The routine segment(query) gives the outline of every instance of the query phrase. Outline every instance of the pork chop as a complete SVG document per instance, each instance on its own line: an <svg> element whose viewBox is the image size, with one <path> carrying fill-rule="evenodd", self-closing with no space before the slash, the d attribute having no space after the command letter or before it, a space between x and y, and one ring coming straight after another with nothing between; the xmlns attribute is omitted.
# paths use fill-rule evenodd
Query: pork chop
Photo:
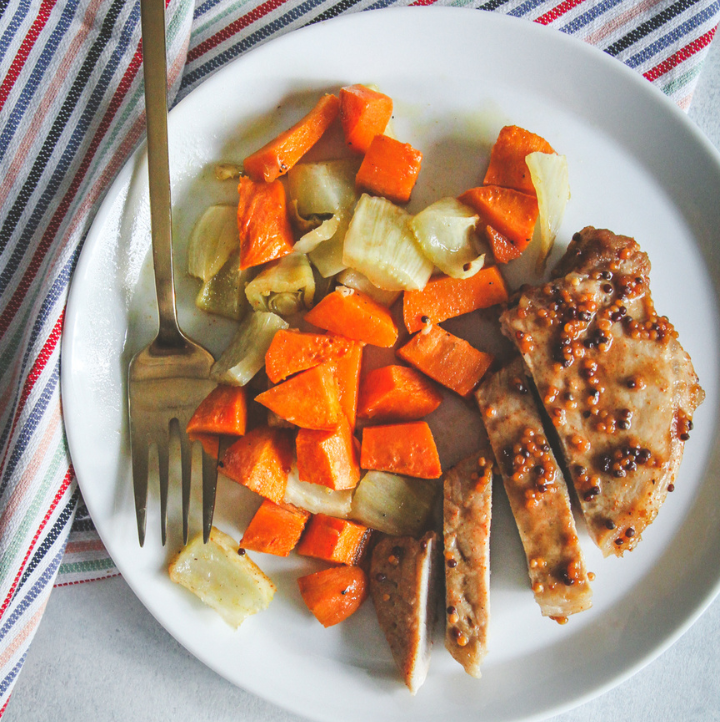
<svg viewBox="0 0 720 722"><path fill-rule="evenodd" d="M543 615L565 622L567 616L590 608L592 594L571 508L567 486L552 450L545 436L541 417L524 370L522 359L519 357L484 381L476 393L481 415L502 474L504 484L527 558L531 586Z"/></svg>
<svg viewBox="0 0 720 722"><path fill-rule="evenodd" d="M478 453L464 460L448 471L444 477L444 554L446 589L446 627L445 646L470 676L480 677L480 666L487 652L487 638L489 615L489 543L491 515L492 484L494 460L491 449L488 445Z"/></svg>
<svg viewBox="0 0 720 722"><path fill-rule="evenodd" d="M554 426L591 535L605 556L620 555L636 546L645 528L654 520L668 492L673 490L684 447L692 427L692 414L705 397L688 355L682 348L670 320L656 313L649 289L650 261L634 239L589 227L576 234L554 274L554 280L539 287L521 289L501 317L503 332L517 345Z"/></svg>
<svg viewBox="0 0 720 722"><path fill-rule="evenodd" d="M370 577L370 589L380 625L388 641L394 659L410 691L414 695L425 680L428 672L434 627L437 616L438 566L439 554L437 533L428 531L420 540L409 537L384 536L375 547L371 558Z"/></svg>

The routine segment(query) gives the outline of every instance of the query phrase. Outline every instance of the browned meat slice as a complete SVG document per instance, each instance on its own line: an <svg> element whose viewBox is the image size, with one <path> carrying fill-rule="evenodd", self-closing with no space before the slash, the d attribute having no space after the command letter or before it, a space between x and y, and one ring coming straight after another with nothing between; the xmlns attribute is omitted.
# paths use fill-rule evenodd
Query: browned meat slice
<svg viewBox="0 0 720 722"><path fill-rule="evenodd" d="M567 616L590 608L592 595L571 509L570 500L565 480L544 434L542 420L523 367L522 359L518 357L507 366L488 378L475 393L491 444L502 473L504 484L527 558L532 589L543 614L561 621Z"/></svg>
<svg viewBox="0 0 720 722"><path fill-rule="evenodd" d="M437 602L439 554L437 534L429 531L419 540L409 537L384 536L374 548L371 560L370 589L380 625L387 639L396 663L413 696L425 680L429 666L433 632L437 614Z"/></svg>
<svg viewBox="0 0 720 722"><path fill-rule="evenodd" d="M556 279L538 288L521 289L510 308L501 317L504 333L518 346L556 431L591 534L605 555L620 554L635 547L644 529L652 522L675 479L692 423L692 414L705 397L690 360L667 317L657 316L649 290L650 261L633 239L589 227L575 235L555 274Z"/></svg>
<svg viewBox="0 0 720 722"><path fill-rule="evenodd" d="M480 666L487 652L487 637L489 617L489 541L491 518L492 481L494 460L491 449L488 445L478 453L458 464L444 475L444 550L447 621L445 643L447 649L472 677L481 677Z"/></svg>

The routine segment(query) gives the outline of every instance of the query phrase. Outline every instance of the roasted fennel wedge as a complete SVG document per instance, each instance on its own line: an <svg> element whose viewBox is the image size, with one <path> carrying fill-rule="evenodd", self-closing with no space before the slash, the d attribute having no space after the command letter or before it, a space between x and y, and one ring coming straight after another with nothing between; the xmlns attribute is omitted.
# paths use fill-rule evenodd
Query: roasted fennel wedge
<svg viewBox="0 0 720 722"><path fill-rule="evenodd" d="M229 625L236 628L248 617L267 608L272 600L277 589L275 585L247 555L238 553L238 544L226 534L213 527L207 544L203 544L202 533L195 537L176 556L169 565L169 574L172 581L183 586L220 614Z"/></svg>
<svg viewBox="0 0 720 722"><path fill-rule="evenodd" d="M338 217L339 220L337 229L331 238L321 243L307 254L310 260L324 278L328 278L337 274L344 270L347 266L343 263L343 257L344 241L350 221L350 216L346 213L341 213Z"/></svg>
<svg viewBox="0 0 720 722"><path fill-rule="evenodd" d="M299 481L298 471L295 465L288 476L284 501L314 514L320 513L340 518L348 518L352 507L353 490L333 490L325 486L309 482Z"/></svg>
<svg viewBox="0 0 720 722"><path fill-rule="evenodd" d="M238 329L230 344L211 368L211 378L219 383L238 386L244 386L263 368L267 351L277 330L288 328L288 324L278 315L268 312L252 312L247 316Z"/></svg>
<svg viewBox="0 0 720 722"><path fill-rule="evenodd" d="M247 299L255 311L267 311L287 316L312 307L315 290L315 282L311 266L305 255L293 253L265 265L263 269L245 288Z"/></svg>
<svg viewBox="0 0 720 722"><path fill-rule="evenodd" d="M341 218L341 214L336 214L330 218L322 221L320 225L305 233L294 245L293 250L294 254L306 254L312 251L323 242L332 239L339 229Z"/></svg>
<svg viewBox="0 0 720 722"><path fill-rule="evenodd" d="M352 501L351 518L367 526L388 534L400 536L408 535L416 536L425 531L439 490L439 485L435 481L415 478L411 479L395 474L378 471L369 471L358 484Z"/></svg>
<svg viewBox="0 0 720 722"><path fill-rule="evenodd" d="M462 279L471 277L484 266L484 257L481 253L475 233L475 227L480 218L472 209L453 198L442 198L411 218L410 224L423 253L442 271L449 276Z"/></svg>
<svg viewBox="0 0 720 722"><path fill-rule="evenodd" d="M363 194L357 205L345 237L342 260L345 265L362 273L378 288L391 291L418 290L424 288L433 270L433 264L420 250L410 225L411 215L386 199Z"/></svg>
<svg viewBox="0 0 720 722"><path fill-rule="evenodd" d="M203 311L239 321L243 318L249 306L245 292L246 283L253 275L251 269L241 270L239 266L239 253L234 251L220 271L203 284L196 298L196 306Z"/></svg>
<svg viewBox="0 0 720 722"><path fill-rule="evenodd" d="M402 293L399 291L388 291L380 289L373 285L365 275L353 269L346 269L339 274L337 278L338 283L346 287L363 293L382 305L389 308Z"/></svg>
<svg viewBox="0 0 720 722"><path fill-rule="evenodd" d="M526 164L530 171L532 181L537 194L539 214L538 225L540 230L541 246L538 258L538 273L542 270L551 251L557 234L563 219L566 205L570 197L569 177L567 159L564 155L535 152L526 156Z"/></svg>
<svg viewBox="0 0 720 722"><path fill-rule="evenodd" d="M328 161L296 164L288 173L288 188L291 199L296 200L298 213L305 217L313 215L333 214L353 208L357 200L357 194L355 188L355 179L361 160L353 158Z"/></svg>
<svg viewBox="0 0 720 722"><path fill-rule="evenodd" d="M206 210L193 228L188 247L188 273L207 282L221 270L233 252L239 249L239 236L237 224L237 207L229 205L213 205Z"/></svg>

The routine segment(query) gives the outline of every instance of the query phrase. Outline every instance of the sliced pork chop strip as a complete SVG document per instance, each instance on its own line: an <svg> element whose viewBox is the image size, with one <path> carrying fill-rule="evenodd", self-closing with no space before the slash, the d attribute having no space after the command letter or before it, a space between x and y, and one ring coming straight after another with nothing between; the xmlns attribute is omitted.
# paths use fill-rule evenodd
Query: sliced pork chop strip
<svg viewBox="0 0 720 722"><path fill-rule="evenodd" d="M388 641L394 660L413 696L425 680L428 672L434 627L437 616L440 553L437 533L428 531L420 540L409 537L383 536L373 550L370 571L370 589L380 625Z"/></svg>
<svg viewBox="0 0 720 722"><path fill-rule="evenodd" d="M446 590L446 625L445 646L470 676L481 677L480 666L487 652L487 639L489 616L489 544L491 517L491 504L494 458L489 444L478 453L459 463L445 474L443 514L444 522L444 555Z"/></svg>
<svg viewBox="0 0 720 722"><path fill-rule="evenodd" d="M677 340L677 333L667 318L656 314L649 287L650 261L634 239L589 227L575 235L555 274L556 278L542 287L521 289L501 318L503 332L517 345L558 435L591 535L605 556L620 555L636 546L644 529L653 521L668 492L672 490L692 423L692 414L705 397L689 357Z"/></svg>
<svg viewBox="0 0 720 722"><path fill-rule="evenodd" d="M487 433L502 474L504 484L527 558L532 589L543 615L562 621L569 615L583 611L591 606L592 594L571 508L567 486L552 450L545 436L541 417L524 370L522 359L518 357L508 365L487 379L475 393Z"/></svg>

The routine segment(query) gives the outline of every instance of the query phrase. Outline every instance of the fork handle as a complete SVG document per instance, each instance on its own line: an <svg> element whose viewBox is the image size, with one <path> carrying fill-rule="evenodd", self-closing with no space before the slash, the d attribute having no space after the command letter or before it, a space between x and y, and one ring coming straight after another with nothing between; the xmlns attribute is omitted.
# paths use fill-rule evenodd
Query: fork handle
<svg viewBox="0 0 720 722"><path fill-rule="evenodd" d="M163 345L176 347L185 344L178 326L173 275L171 196L169 164L167 116L167 69L165 35L165 0L141 0L141 24L143 43L143 61L147 130L151 227L154 269L159 316L159 331L156 341Z"/></svg>

